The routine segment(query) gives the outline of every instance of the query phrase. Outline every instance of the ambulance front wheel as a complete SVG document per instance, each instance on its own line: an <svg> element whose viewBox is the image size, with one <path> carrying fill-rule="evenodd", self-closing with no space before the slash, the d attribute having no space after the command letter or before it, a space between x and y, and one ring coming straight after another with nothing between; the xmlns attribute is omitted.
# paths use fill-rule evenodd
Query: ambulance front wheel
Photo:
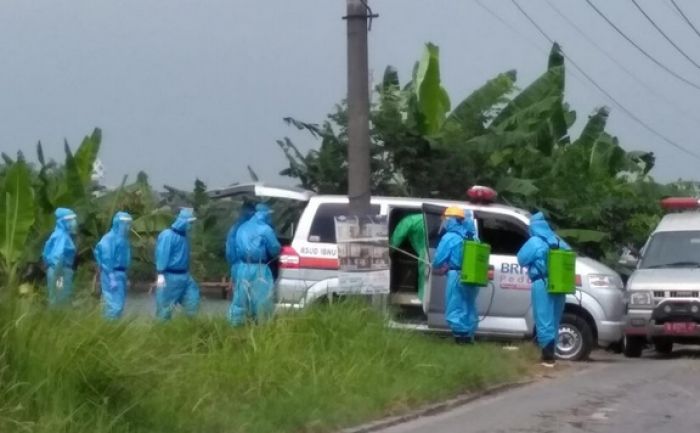
<svg viewBox="0 0 700 433"><path fill-rule="evenodd" d="M594 345L593 331L587 321L581 316L571 313L565 313L562 318L559 328L557 347L557 357L562 360L571 361L580 361L588 359Z"/></svg>

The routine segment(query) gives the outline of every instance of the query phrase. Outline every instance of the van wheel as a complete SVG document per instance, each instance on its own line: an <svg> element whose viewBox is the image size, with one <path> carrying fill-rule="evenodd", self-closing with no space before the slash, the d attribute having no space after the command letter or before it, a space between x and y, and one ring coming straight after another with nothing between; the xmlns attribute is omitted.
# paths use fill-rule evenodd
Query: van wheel
<svg viewBox="0 0 700 433"><path fill-rule="evenodd" d="M654 346L657 353L664 355L669 355L672 353L674 344L672 340L659 340L654 342Z"/></svg>
<svg viewBox="0 0 700 433"><path fill-rule="evenodd" d="M642 354L642 352L646 344L645 338L636 336L625 336L624 349L624 353L625 357L632 358L639 358Z"/></svg>
<svg viewBox="0 0 700 433"><path fill-rule="evenodd" d="M585 319L575 314L569 313L565 313L562 318L559 329L557 344L557 358L569 361L577 361L586 360L593 348L593 333L591 328Z"/></svg>

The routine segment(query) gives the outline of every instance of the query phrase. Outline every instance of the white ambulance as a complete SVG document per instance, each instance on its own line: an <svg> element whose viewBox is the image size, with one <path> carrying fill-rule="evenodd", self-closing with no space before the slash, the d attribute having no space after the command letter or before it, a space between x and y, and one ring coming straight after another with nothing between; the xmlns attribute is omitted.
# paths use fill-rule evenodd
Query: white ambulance
<svg viewBox="0 0 700 433"><path fill-rule="evenodd" d="M627 289L629 300L629 310L626 321L625 338L625 355L629 357L639 357L647 344L652 343L658 353L667 354L671 352L675 343L700 344L700 211L700 199L680 197L662 200L662 206L671 213L665 215L651 234L642 250L639 259L635 258L637 266L627 282Z"/></svg>
<svg viewBox="0 0 700 433"><path fill-rule="evenodd" d="M530 295L530 283L525 270L517 264L516 253L528 238L529 213L513 207L490 203L493 198L480 194L465 202L430 199L390 197L371 197L372 214L388 216L389 234L404 216L423 213L426 223L427 242L431 258L438 243L438 232L443 211L447 206L457 206L473 211L479 237L492 247L490 285L481 289L478 301L480 316L479 336L512 339L531 338L534 332ZM276 304L278 310L300 309L317 302L330 302L344 291L339 288L339 267L334 218L348 214L348 198L344 196L319 195L303 190L273 187L256 183L236 186L210 193L213 198L251 196L290 200L296 202L284 216L276 215L275 221L283 247L274 271L276 278ZM573 360L585 359L595 346L608 347L619 344L622 340L625 308L624 287L619 275L606 266L590 258L578 257L576 265L578 288L576 295L568 296L565 313L561 324L557 349L559 358ZM420 330L448 331L444 316L444 276L432 275L426 265L427 282L423 302L417 296L417 266L416 253L408 243L400 247L411 255L393 250L390 255L390 277L387 290L389 305L396 311L394 325Z"/></svg>

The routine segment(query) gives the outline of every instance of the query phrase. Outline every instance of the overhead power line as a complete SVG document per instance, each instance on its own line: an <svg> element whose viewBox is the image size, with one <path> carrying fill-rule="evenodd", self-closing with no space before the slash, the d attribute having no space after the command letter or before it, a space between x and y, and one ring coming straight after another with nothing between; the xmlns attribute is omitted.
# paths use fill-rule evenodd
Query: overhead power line
<svg viewBox="0 0 700 433"><path fill-rule="evenodd" d="M628 68L594 40L580 27L570 19L556 6L554 1L550 0L546 0L547 3L554 11L558 15L572 28L582 37L597 49L619 68L628 75L647 91L674 109L680 114L695 122L700 122L699 118L690 115L688 110L682 108L661 93L657 91L640 78L636 73Z"/></svg>
<svg viewBox="0 0 700 433"><path fill-rule="evenodd" d="M479 0L475 0L476 4L490 15L513 32L522 38L535 48L542 53L546 55L548 51L535 42L530 39L527 35L519 30L511 24L505 20L484 4Z"/></svg>
<svg viewBox="0 0 700 433"><path fill-rule="evenodd" d="M619 34L644 55L661 68L674 77L681 81L698 90L700 90L700 86L677 73L669 68L650 54L635 42L616 25L590 0L585 0L588 5L601 17Z"/></svg>
<svg viewBox="0 0 700 433"><path fill-rule="evenodd" d="M678 12L671 4L669 1L664 1L663 3L668 10L674 13L676 16L681 17L681 16Z"/></svg>
<svg viewBox="0 0 700 433"><path fill-rule="evenodd" d="M520 37L534 47L539 51L545 55L549 55L549 50L544 49L540 45L535 42L527 35L518 29L495 12L486 5L479 0L474 0L476 4L484 10L491 16ZM583 84L584 82L582 77L575 73L572 73L572 77L577 81Z"/></svg>
<svg viewBox="0 0 700 433"><path fill-rule="evenodd" d="M636 0L631 0L635 6L650 23L670 44L682 55L696 67L700 69L700 65L696 62L664 32L650 16L646 12L639 4Z"/></svg>
<svg viewBox="0 0 700 433"><path fill-rule="evenodd" d="M571 58L566 54L562 52L563 56L575 68L592 84L622 111L626 114L633 120L649 132L661 139L673 147L699 160L700 160L700 155L688 149L667 137L650 126L633 113L601 86L588 74ZM516 7L534 27L538 30L541 35L551 43L556 43L517 2L516 0L510 0Z"/></svg>
<svg viewBox="0 0 700 433"><path fill-rule="evenodd" d="M690 26L695 33L700 37L700 32L686 15L683 11L678 5L675 0L670 0L670 1L675 9L689 26Z"/></svg>

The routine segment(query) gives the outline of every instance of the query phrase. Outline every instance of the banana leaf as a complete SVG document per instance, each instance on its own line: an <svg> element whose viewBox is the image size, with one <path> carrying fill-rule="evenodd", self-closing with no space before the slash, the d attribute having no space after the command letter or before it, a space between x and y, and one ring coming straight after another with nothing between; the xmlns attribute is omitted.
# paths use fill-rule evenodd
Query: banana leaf
<svg viewBox="0 0 700 433"><path fill-rule="evenodd" d="M17 267L23 255L24 249L34 221L34 196L31 184L31 175L29 167L23 162L15 162L7 171L0 189L0 255L2 259L3 270L6 274L9 285L14 285Z"/></svg>
<svg viewBox="0 0 700 433"><path fill-rule="evenodd" d="M435 45L428 42L423 56L421 60L418 64L414 85L414 90L416 93L418 105L425 119L426 134L431 135L437 133L440 129L445 119L445 115L450 111L450 101L446 91L441 85L439 63L439 48Z"/></svg>
<svg viewBox="0 0 700 433"><path fill-rule="evenodd" d="M496 105L505 102L508 94L514 90L517 75L515 70L510 70L495 77L473 92L459 104L448 116L444 126L446 128L457 126L461 128L463 132L478 132L484 129L485 114Z"/></svg>

